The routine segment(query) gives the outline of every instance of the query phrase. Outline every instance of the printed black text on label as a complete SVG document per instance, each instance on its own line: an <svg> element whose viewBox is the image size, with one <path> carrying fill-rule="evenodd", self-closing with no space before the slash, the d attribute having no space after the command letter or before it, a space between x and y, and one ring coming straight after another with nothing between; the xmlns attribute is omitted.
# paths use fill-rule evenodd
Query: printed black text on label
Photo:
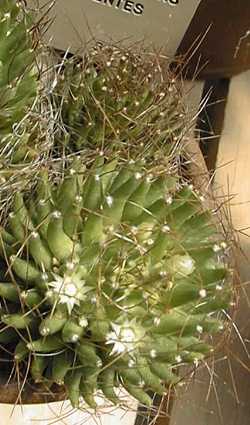
<svg viewBox="0 0 250 425"><path fill-rule="evenodd" d="M92 0L92 1L101 5L112 7L116 9L136 16L142 16L145 10L145 6L143 3L137 2L133 0ZM175 6L179 4L179 0L155 0L162 3L166 5Z"/></svg>

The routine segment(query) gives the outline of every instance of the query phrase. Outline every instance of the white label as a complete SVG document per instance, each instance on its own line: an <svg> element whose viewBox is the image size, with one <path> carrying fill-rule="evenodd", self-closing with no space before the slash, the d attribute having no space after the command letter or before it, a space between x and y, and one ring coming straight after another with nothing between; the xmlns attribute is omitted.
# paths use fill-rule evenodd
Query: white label
<svg viewBox="0 0 250 425"><path fill-rule="evenodd" d="M146 45L150 45L158 49L163 48L169 55L174 54L184 35L201 0L56 0L56 3L51 12L51 17L55 19L47 35L52 39L52 44L56 47L65 50L68 48L73 51L77 50L92 39L104 41L125 41L130 45L137 41L144 41ZM40 0L39 5L48 4L48 0Z"/></svg>

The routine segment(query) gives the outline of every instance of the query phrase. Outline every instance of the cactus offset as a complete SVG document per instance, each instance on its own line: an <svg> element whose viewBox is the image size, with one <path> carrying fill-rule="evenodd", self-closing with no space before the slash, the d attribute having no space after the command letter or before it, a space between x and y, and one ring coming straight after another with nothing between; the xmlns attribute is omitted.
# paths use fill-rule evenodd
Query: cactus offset
<svg viewBox="0 0 250 425"><path fill-rule="evenodd" d="M19 333L23 333L21 355L17 355L18 348L14 349L16 361L26 362L30 354L32 358L30 374L37 382L64 383L73 406L78 406L81 396L93 408L95 404L94 396L99 389L113 403L120 403L114 388L122 386L142 403L150 405L151 401L146 393L149 389L161 394L164 390L163 381L173 385L179 380L174 371L179 364L196 363L210 353L211 348L204 340L204 335L219 332L223 325L216 314L230 300L230 287L223 283L228 273L223 264L223 248L210 212L206 210L199 196L192 187L171 176L159 166L149 171L139 161L132 164L115 161L107 162L102 158L89 167L83 167L79 159L68 165L65 176L58 185L48 180L45 173L41 174L36 193L30 198L17 193L6 225L1 231L1 251L6 270L5 281L0 286L0 293L5 302L1 317L2 326L7 325L12 333L12 347ZM45 357L43 362L37 354L55 353L54 357Z"/></svg>
<svg viewBox="0 0 250 425"><path fill-rule="evenodd" d="M167 156L173 148L173 141L178 140L185 131L186 123L185 109L180 97L178 85L169 68L169 61L143 51L141 55L135 53L131 50L108 46L93 48L87 57L82 61L78 58L65 59L57 77L57 84L54 91L55 100L60 109L61 121L59 128L57 140L59 145L65 146L68 152L77 151L88 148L111 153L115 152L126 159L144 154L147 158ZM65 128L63 138L61 128Z"/></svg>
<svg viewBox="0 0 250 425"><path fill-rule="evenodd" d="M1 120L0 135L1 151L11 151L13 163L24 158L27 152L26 146L30 135L26 131L26 123L22 123L37 95L37 79L38 73L34 64L35 60L35 55L32 38L32 24L31 16L25 12L20 2L13 0L2 0L0 7L0 95L1 99L0 106L0 114Z"/></svg>
<svg viewBox="0 0 250 425"><path fill-rule="evenodd" d="M0 5L0 118L1 122L0 129L0 177L1 189L0 198L1 214L7 212L6 208L14 192L28 186L31 186L36 173L44 159L48 157L52 141L51 133L48 129L49 123L47 93L41 82L42 65L39 70L41 46L39 38L40 29L45 25L42 18L37 25L33 14L27 7L25 1L3 0Z"/></svg>

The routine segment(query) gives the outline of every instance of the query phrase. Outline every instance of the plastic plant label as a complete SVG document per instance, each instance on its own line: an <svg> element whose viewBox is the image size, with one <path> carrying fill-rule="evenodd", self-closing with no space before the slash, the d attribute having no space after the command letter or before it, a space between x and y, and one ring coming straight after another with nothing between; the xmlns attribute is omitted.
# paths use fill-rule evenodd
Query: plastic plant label
<svg viewBox="0 0 250 425"><path fill-rule="evenodd" d="M50 15L53 20L53 22L46 36L52 40L52 44L56 47L63 50L69 49L72 51L76 51L91 40L121 42L131 45L139 41L143 41L146 45L150 45L154 48L161 49L169 55L174 54L184 35L201 0L82 0L56 0ZM37 3L41 6L48 4L48 0L30 0L30 2Z"/></svg>

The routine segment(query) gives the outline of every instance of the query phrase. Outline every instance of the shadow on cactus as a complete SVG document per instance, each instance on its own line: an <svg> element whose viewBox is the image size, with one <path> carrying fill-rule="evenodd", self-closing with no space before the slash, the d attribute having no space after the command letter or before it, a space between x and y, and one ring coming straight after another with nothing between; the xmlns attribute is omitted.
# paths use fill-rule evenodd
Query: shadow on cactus
<svg viewBox="0 0 250 425"><path fill-rule="evenodd" d="M101 157L88 167L83 167L81 159L77 158L67 165L65 174L60 182L50 181L46 171L41 174L35 193L31 196L16 194L7 222L1 229L2 282L0 286L1 304L1 324L0 339L1 345L24 379L28 369L28 380L42 383L49 386L54 383L64 385L73 406L78 407L82 398L91 407L96 407L95 394L99 393L116 405L121 403L118 389L123 387L144 405L151 405L148 389L163 395L167 385L174 385L182 378L178 371L180 365L190 363L196 365L212 352L209 343L211 335L222 330L223 325L218 313L229 304L231 288L226 281L228 272L224 264L226 245L219 236L210 211L206 209L200 196L192 187L156 166L148 172L142 162L119 163L117 159L108 161Z"/></svg>

